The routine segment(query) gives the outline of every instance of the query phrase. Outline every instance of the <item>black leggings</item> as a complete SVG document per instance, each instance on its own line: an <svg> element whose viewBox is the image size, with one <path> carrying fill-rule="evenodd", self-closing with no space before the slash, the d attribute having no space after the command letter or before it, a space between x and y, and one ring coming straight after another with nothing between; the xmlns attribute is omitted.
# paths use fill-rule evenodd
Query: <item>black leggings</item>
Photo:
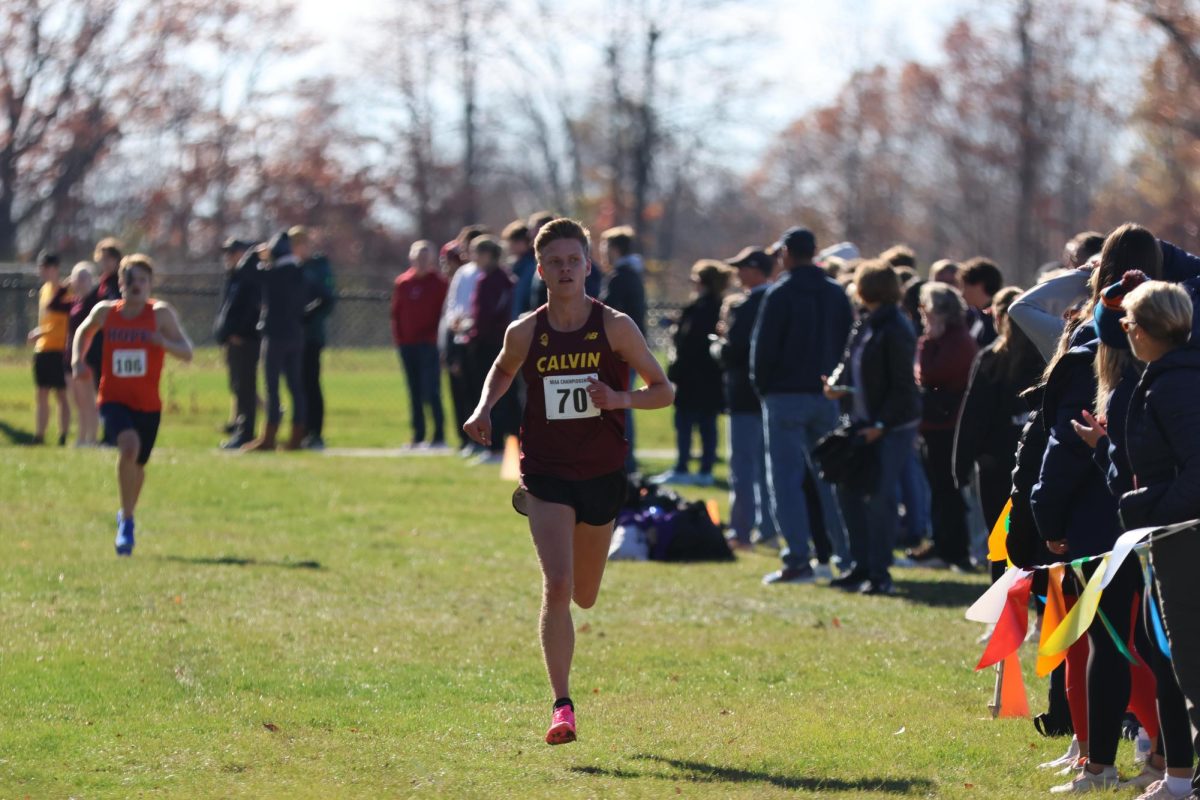
<svg viewBox="0 0 1200 800"><path fill-rule="evenodd" d="M1088 723L1089 760L1101 765L1114 765L1124 716L1129 703L1131 686L1130 662L1121 654L1098 614L1087 632L1090 648L1087 672ZM1099 607L1122 642L1128 642L1130 637L1132 604L1144 584L1136 559L1127 559L1101 596ZM1102 562L1095 561L1082 565L1085 578L1089 581Z"/></svg>
<svg viewBox="0 0 1200 800"><path fill-rule="evenodd" d="M1140 654L1153 671L1156 679L1157 706L1159 715L1160 727L1159 749L1164 753L1168 768L1191 769L1193 765L1193 748L1191 727L1184 697L1170 661L1159 647L1148 612L1149 608L1144 603L1140 615L1141 628L1145 642L1139 639L1138 644ZM1157 588L1152 581L1149 602L1154 603L1161 621L1161 606Z"/></svg>

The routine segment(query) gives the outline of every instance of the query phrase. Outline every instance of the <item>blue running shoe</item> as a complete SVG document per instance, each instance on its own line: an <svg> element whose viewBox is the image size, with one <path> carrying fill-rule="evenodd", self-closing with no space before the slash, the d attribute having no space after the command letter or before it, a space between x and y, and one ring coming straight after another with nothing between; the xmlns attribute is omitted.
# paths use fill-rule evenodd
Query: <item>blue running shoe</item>
<svg viewBox="0 0 1200 800"><path fill-rule="evenodd" d="M122 510L117 512L117 533L114 544L117 556L131 556L135 544L134 531L134 520L124 518Z"/></svg>

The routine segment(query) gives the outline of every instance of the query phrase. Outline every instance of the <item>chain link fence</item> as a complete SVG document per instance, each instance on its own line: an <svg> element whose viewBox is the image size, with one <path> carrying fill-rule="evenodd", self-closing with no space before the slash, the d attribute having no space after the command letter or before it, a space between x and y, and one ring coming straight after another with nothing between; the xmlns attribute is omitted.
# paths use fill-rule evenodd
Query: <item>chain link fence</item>
<svg viewBox="0 0 1200 800"><path fill-rule="evenodd" d="M328 346L338 348L392 348L390 320L390 288L354 288L337 291L337 304L328 322ZM223 276L216 274L182 274L168 277L155 288L155 296L174 305L185 328L197 346L213 345L212 324L221 301ZM29 330L36 326L38 279L29 273L0 273L0 345L23 346ZM669 338L670 327L681 307L676 304L652 303L648 309L646 337L651 347L657 352L665 351Z"/></svg>

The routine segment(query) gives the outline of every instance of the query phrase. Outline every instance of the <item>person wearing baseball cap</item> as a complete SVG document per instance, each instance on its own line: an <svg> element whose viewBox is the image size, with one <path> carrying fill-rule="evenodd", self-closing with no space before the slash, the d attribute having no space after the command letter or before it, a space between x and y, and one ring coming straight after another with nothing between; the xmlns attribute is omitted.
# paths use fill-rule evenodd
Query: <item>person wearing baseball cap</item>
<svg viewBox="0 0 1200 800"><path fill-rule="evenodd" d="M730 526L733 532L732 547L745 548L752 544L752 530L757 530L761 542L775 538L776 532L769 504L761 401L750 378L751 333L775 268L775 259L759 248L747 247L725 262L736 269L738 280L744 291L728 298L721 312L723 336L713 344L713 354L722 368L727 405L729 410L729 440Z"/></svg>
<svg viewBox="0 0 1200 800"><path fill-rule="evenodd" d="M845 530L831 486L814 473L809 452L819 439L837 427L838 404L824 396L824 376L829 376L840 361L853 321L852 307L842 287L813 262L817 249L816 237L808 228L794 227L785 231L778 241L784 273L765 294L751 339L750 376L763 403L772 515L787 544L781 552L782 568L763 577L766 584L812 582L816 576L809 562L811 531L804 485L806 476L812 473L818 489L825 524L837 555L845 563L848 559Z"/></svg>

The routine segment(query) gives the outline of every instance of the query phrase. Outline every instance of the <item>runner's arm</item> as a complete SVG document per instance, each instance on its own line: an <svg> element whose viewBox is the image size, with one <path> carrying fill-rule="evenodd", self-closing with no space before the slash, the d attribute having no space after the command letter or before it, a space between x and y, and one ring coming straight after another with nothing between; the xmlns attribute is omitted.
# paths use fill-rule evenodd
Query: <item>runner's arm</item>
<svg viewBox="0 0 1200 800"><path fill-rule="evenodd" d="M193 345L180 324L172 306L164 302L160 302L155 305L154 309L160 342L163 348L168 352L186 362L191 362L193 355Z"/></svg>
<svg viewBox="0 0 1200 800"><path fill-rule="evenodd" d="M72 355L71 362L73 375L80 377L85 374L84 356L90 347L95 334L103 325L112 306L111 301L102 301L95 306L77 330L72 343Z"/></svg>
<svg viewBox="0 0 1200 800"><path fill-rule="evenodd" d="M486 446L491 446L491 423L490 414L493 407L508 390L527 356L532 339L536 319L530 316L510 324L505 333L503 347L489 371L478 405L470 418L463 426L463 431L475 441Z"/></svg>
<svg viewBox="0 0 1200 800"><path fill-rule="evenodd" d="M613 351L635 371L646 385L636 390L624 392L616 392L596 381L589 391L596 406L605 410L624 408L648 410L669 407L674 401L674 390L660 364L650 351L641 332L630 317L621 313L615 313L606 319L605 331Z"/></svg>

